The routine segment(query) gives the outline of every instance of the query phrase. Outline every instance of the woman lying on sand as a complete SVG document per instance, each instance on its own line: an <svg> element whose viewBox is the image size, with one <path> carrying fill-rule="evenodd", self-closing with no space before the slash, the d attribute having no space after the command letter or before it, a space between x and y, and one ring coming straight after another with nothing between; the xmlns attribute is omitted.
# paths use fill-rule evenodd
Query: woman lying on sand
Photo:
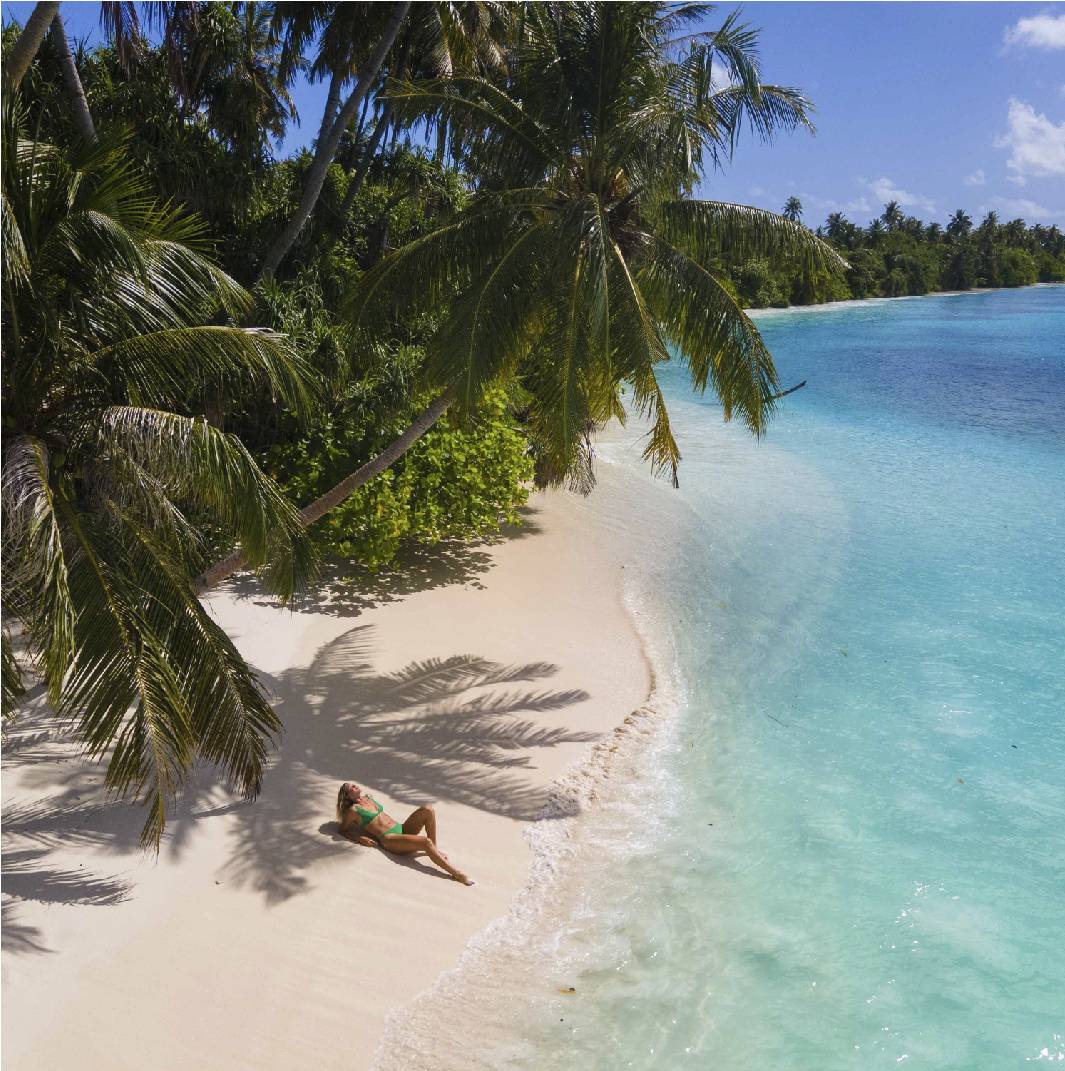
<svg viewBox="0 0 1065 1071"><path fill-rule="evenodd" d="M383 806L354 783L345 782L339 790L337 804L337 817L340 827L340 833L366 846L378 845L385 850L397 854L407 855L424 851L435 864L445 871L455 880L470 886L474 882L450 864L447 858L436 846L436 817L433 807L418 807L401 825L385 812Z"/></svg>

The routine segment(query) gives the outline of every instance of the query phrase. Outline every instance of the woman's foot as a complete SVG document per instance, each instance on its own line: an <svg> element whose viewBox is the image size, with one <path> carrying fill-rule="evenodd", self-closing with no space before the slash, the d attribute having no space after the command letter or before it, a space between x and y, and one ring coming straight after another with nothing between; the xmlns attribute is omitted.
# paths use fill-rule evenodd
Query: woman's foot
<svg viewBox="0 0 1065 1071"><path fill-rule="evenodd" d="M453 880L457 881L465 885L470 886L475 885L475 881L462 872L458 871L453 871L452 876Z"/></svg>

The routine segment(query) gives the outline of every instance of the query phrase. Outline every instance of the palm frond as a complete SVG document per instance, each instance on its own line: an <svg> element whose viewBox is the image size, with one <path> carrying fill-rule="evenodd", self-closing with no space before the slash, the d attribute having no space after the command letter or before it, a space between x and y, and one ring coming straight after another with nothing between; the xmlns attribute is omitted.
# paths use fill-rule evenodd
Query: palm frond
<svg viewBox="0 0 1065 1071"><path fill-rule="evenodd" d="M521 103L485 78L462 77L419 83L388 81L384 95L407 122L419 120L447 126L457 141L468 146L475 141L479 157L488 166L512 177L511 185L525 181L539 181L564 152L543 126L522 107Z"/></svg>
<svg viewBox="0 0 1065 1071"><path fill-rule="evenodd" d="M178 654L179 682L187 701L198 756L221 768L231 787L250 799L259 793L269 747L279 737L281 726L257 679L222 628L212 618L191 589L184 563L175 559L169 547L150 528L122 511L115 511L124 534L123 545L127 548L126 567L132 575L151 578L152 596L145 613L151 627L166 639L169 649Z"/></svg>
<svg viewBox="0 0 1065 1071"><path fill-rule="evenodd" d="M234 390L256 382L267 382L276 399L283 399L297 416L305 416L311 409L313 396L310 389L312 374L303 357L289 345L285 337L269 330L220 326L175 327L134 336L94 351L90 356L91 366L121 389L135 406L181 408L195 392L211 384Z"/></svg>
<svg viewBox="0 0 1065 1071"><path fill-rule="evenodd" d="M191 714L178 677L179 653L171 654L166 635L152 628L145 611L149 603L146 593L129 574L111 564L118 549L89 517L81 516L64 502L61 517L78 551L70 572L71 591L80 610L77 631L78 659L57 702L58 715L72 720L91 757L110 752L105 784L115 795L145 798L149 812L141 838L145 844L157 843L166 819L166 803L183 783L196 751Z"/></svg>
<svg viewBox="0 0 1065 1071"><path fill-rule="evenodd" d="M94 457L85 470L86 482L98 504L107 503L107 513L134 517L154 534L157 539L169 548L174 559L183 562L189 576L198 576L205 566L205 535L202 529L191 522L174 501L175 488L142 465L116 442L112 440L104 453Z"/></svg>
<svg viewBox="0 0 1065 1071"><path fill-rule="evenodd" d="M735 261L756 257L793 258L812 268L840 271L846 269L847 263L834 248L800 223L763 209L725 202L685 199L665 202L656 209L662 223L660 235L668 243L682 249L699 262L705 264L723 256Z"/></svg>
<svg viewBox="0 0 1065 1071"><path fill-rule="evenodd" d="M120 223L107 213L90 208L66 216L48 233L35 260L35 270L53 273L87 289L98 282L101 269L127 273L147 285L147 262L143 245Z"/></svg>
<svg viewBox="0 0 1065 1071"><path fill-rule="evenodd" d="M238 283L208 258L189 246L180 236L180 228L166 226L167 237L153 236L146 244L150 273L150 290L165 293L171 304L187 318L196 316L207 317L220 310L233 319L241 319L252 307L252 296Z"/></svg>
<svg viewBox="0 0 1065 1071"><path fill-rule="evenodd" d="M30 263L17 218L5 192L0 200L0 220L2 224L3 262L3 280L14 285L25 283L29 277Z"/></svg>
<svg viewBox="0 0 1065 1071"><path fill-rule="evenodd" d="M93 431L100 451L117 448L166 486L174 498L183 499L210 513L227 531L235 532L250 567L264 570L270 587L284 600L307 583L313 568L313 555L298 512L271 478L262 472L240 440L209 425L204 420L179 416L173 413L134 406L116 406L103 410Z"/></svg>
<svg viewBox="0 0 1065 1071"><path fill-rule="evenodd" d="M557 249L555 221L546 218L514 235L512 242L453 303L448 319L432 341L426 375L430 384L457 386L459 407L469 410L476 404L485 388L505 372L512 369L528 347L527 324L539 295L534 283L549 266Z"/></svg>
<svg viewBox="0 0 1065 1071"><path fill-rule="evenodd" d="M50 698L56 702L65 675L71 664L75 647L76 604L71 594L67 559L57 508L57 500L63 498L52 489L47 447L41 440L27 435L14 437L4 451L2 497L8 560L4 566L20 589L34 593L36 606L25 622L31 638L40 650L41 663Z"/></svg>
<svg viewBox="0 0 1065 1071"><path fill-rule="evenodd" d="M711 103L723 129L728 135L730 152L734 147L746 123L761 141L769 141L779 132L789 132L801 127L813 133L815 129L810 117L813 108L809 100L796 88L771 85L759 85L753 94L743 86L730 86L713 92Z"/></svg>
<svg viewBox="0 0 1065 1071"><path fill-rule="evenodd" d="M711 273L683 253L656 238L654 256L638 274L650 308L689 366L694 387L701 392L712 385L722 404L726 421L739 412L749 429L758 436L764 432L779 385L773 360L757 329L729 291Z"/></svg>
<svg viewBox="0 0 1065 1071"><path fill-rule="evenodd" d="M456 220L434 230L387 256L354 287L345 303L345 311L349 317L362 323L388 321L398 311L411 315L434 310L486 264L495 263L505 250L511 223L523 213L533 213L547 209L556 198L552 191L537 187L482 194Z"/></svg>
<svg viewBox="0 0 1065 1071"><path fill-rule="evenodd" d="M751 94L756 94L760 81L758 50L759 32L746 23L740 23L741 12L738 8L728 14L722 24L706 36L692 51L691 60L701 66L708 76L714 62L724 69L731 82ZM707 78L706 85L712 85L712 79Z"/></svg>
<svg viewBox="0 0 1065 1071"><path fill-rule="evenodd" d="M655 366L669 359L669 355L640 284L633 275L620 248L614 243L612 248L614 259L611 272L614 361L619 375L631 385L637 409L642 415L653 420L643 455L655 473L667 472L673 485L678 483L677 469L682 456L672 430L667 406L655 374Z"/></svg>

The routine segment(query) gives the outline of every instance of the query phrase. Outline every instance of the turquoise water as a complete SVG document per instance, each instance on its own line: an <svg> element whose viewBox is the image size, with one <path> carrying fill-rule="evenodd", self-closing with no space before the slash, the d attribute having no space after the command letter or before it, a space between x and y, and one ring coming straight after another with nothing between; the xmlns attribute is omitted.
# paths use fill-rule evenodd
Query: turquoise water
<svg viewBox="0 0 1065 1071"><path fill-rule="evenodd" d="M678 369L664 377L684 456L681 490L667 510L659 489L643 484L653 547L630 571L631 596L651 620L678 677L677 715L632 756L635 779L617 779L566 845L569 877L552 888L548 909L513 941L507 969L484 966L476 1015L476 1045L466 1038L467 1066L603 1069L692 1067L735 1071L909 1068L1001 1071L1065 1059L1065 287L861 304L759 317L786 385L806 378L808 387L785 400L766 441L723 425L712 401L693 401ZM603 446L607 468L639 464L631 436ZM619 526L636 506L631 500L617 513Z"/></svg>
<svg viewBox="0 0 1065 1071"><path fill-rule="evenodd" d="M628 1028L613 1034L631 1066L662 1066L696 1052L720 1068L1011 1068L1065 1057L1065 346L1065 288L909 300L760 320L785 382L808 379L810 385L785 403L761 458L762 446L711 437L688 451L683 495L706 524L698 605L689 605L681 659L693 691L684 729L690 739L674 770L686 814L720 816L691 856L691 869L665 863L672 919L648 900L648 932L663 925L663 943L678 948L693 991L715 991L707 1001L681 1000L685 1016L674 1028L664 1000L658 1007L657 1056L643 1055ZM621 985L602 1008L603 1021L652 1011L645 1000L627 1008ZM685 405L683 429L693 439L709 407ZM668 951L655 985L677 998Z"/></svg>

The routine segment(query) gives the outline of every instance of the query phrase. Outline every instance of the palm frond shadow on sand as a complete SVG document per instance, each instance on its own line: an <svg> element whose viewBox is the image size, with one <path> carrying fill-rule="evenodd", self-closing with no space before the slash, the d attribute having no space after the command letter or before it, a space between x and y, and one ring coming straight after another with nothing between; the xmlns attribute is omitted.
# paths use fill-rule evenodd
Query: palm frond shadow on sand
<svg viewBox="0 0 1065 1071"><path fill-rule="evenodd" d="M227 815L233 820L232 851L221 878L258 891L273 903L303 892L315 863L358 849L337 834L331 817L335 785L349 777L412 808L425 802L459 803L524 821L537 816L546 800L545 792L523 773L530 763L530 750L596 739L593 733L551 725L533 715L562 711L589 698L584 690L546 688L545 683L558 669L546 661L505 665L470 654L415 660L396 673L376 673L371 661L372 626L355 626L323 647L310 666L263 678L285 726L283 742L266 775L262 795L254 802L239 801L223 791L213 770L200 768L181 795L163 839L162 853L176 861L192 842L199 822ZM4 826L4 892L18 900L105 906L122 902L131 890L123 880L54 864L48 856L62 845L81 845L94 856L139 857L140 810L100 799L99 768L86 760L48 761L51 734L45 712L39 712L40 725L30 716L20 722L27 748L5 757L5 764L30 764L22 774L24 786L42 793L38 799L7 808ZM6 947L25 952L45 950L32 926L20 937L14 922ZM398 863L430 874L419 860ZM30 759L41 748L40 762Z"/></svg>
<svg viewBox="0 0 1065 1071"><path fill-rule="evenodd" d="M19 915L19 903L13 899L5 899L2 904L2 951L6 954L45 953L54 951L43 942L43 936L38 928L22 921Z"/></svg>
<svg viewBox="0 0 1065 1071"><path fill-rule="evenodd" d="M4 808L2 873L3 903L3 952L8 953L49 952L37 927L21 921L22 902L100 907L117 904L129 898L132 890L128 880L96 872L91 865L53 862L50 853L62 847L109 851L121 845L136 853L140 818L138 810L98 801L93 767L83 760L55 763L63 753L60 734L41 704L22 712L5 734L3 763L6 772L22 766L25 787L43 792L39 798L10 804Z"/></svg>
<svg viewBox="0 0 1065 1071"><path fill-rule="evenodd" d="M558 669L547 662L505 665L467 654L412 662L395 674L377 674L369 663L371 626L357 626L323 647L310 667L270 680L286 730L279 758L267 775L265 793L254 805L239 810L239 829L227 871L229 878L257 889L273 902L298 894L306 884L306 872L315 862L349 846L336 843L335 823L321 823L334 801L323 796L323 778L327 778L327 797L347 777L414 806L431 801L457 802L525 821L534 818L545 803L544 791L521 773L529 765L528 749L594 740L594 733L544 725L531 714L564 709L589 698L582 689L552 690L539 684Z"/></svg>

